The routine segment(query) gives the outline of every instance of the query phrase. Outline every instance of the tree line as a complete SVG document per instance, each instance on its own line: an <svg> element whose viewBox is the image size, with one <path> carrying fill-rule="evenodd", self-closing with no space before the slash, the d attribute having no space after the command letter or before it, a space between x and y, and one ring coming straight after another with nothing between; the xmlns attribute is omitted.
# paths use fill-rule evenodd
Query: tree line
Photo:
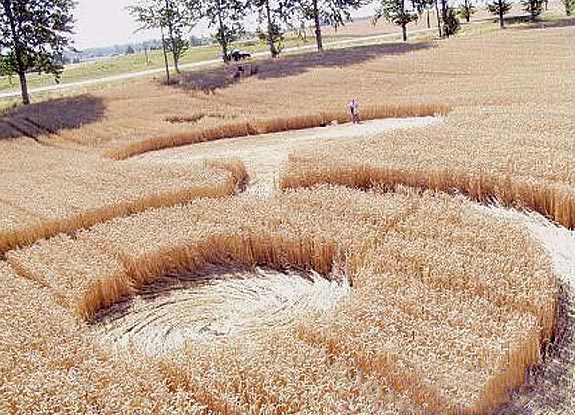
<svg viewBox="0 0 575 415"><path fill-rule="evenodd" d="M128 7L128 11L139 24L141 29L157 29L160 33L167 79L170 80L170 57L176 72L180 72L180 60L190 46L187 37L192 29L201 21L206 21L213 32L213 38L220 46L224 61L229 62L231 45L246 32L245 23L248 16L256 15L259 26L257 33L259 38L268 45L270 54L274 58L281 54L284 37L288 32L301 33L308 26L313 27L317 50L321 52L324 48L322 28L327 25L337 28L350 21L352 12L375 1L377 5L374 22L384 19L400 27L403 41L407 41L407 29L409 24L427 15L427 24L430 29L430 13L436 14L439 37L450 37L460 29L460 18L468 22L477 9L475 0L134 0L135 4ZM24 104L30 103L27 85L27 74L34 71L53 75L58 83L63 70L64 53L72 47L71 37L74 25L73 11L77 0L0 0L0 76L18 75ZM504 28L504 17L512 8L510 0L488 0L487 9L499 18L500 26ZM533 21L546 8L548 0L520 0ZM575 0L563 0L567 16L575 12Z"/></svg>

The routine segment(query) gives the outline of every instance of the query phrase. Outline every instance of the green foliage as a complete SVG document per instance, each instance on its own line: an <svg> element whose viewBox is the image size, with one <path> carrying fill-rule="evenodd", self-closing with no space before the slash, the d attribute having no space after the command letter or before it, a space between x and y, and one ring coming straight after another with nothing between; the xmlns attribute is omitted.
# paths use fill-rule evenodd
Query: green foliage
<svg viewBox="0 0 575 415"><path fill-rule="evenodd" d="M229 61L228 51L229 45L245 33L244 23L244 19L248 10L249 0L205 0L200 2L199 10L202 17L206 18L210 27L216 28L217 32L213 36L214 40L221 46L224 60Z"/></svg>
<svg viewBox="0 0 575 415"><path fill-rule="evenodd" d="M487 8L490 13L498 16L507 14L511 11L512 5L512 3L506 0L494 0L494 1L487 4Z"/></svg>
<svg viewBox="0 0 575 415"><path fill-rule="evenodd" d="M292 1L284 0L283 5L286 15L291 16L295 20L299 22L306 20L315 21L315 6L317 6L317 10L319 14L319 19L322 24L331 26L337 28L344 25L351 20L351 12L369 3L369 0L296 0Z"/></svg>
<svg viewBox="0 0 575 415"><path fill-rule="evenodd" d="M565 7L565 12L567 16L570 16L574 14L575 12L575 0L562 0Z"/></svg>
<svg viewBox="0 0 575 415"><path fill-rule="evenodd" d="M0 76L7 76L11 74L11 71L8 63L6 58L0 56Z"/></svg>
<svg viewBox="0 0 575 415"><path fill-rule="evenodd" d="M398 26L404 26L418 19L418 14L416 9L413 4L407 5L405 0L381 0L380 4L374 16L374 23L376 23L379 19L384 18L388 21L393 23Z"/></svg>
<svg viewBox="0 0 575 415"><path fill-rule="evenodd" d="M267 31L258 26L256 33L261 42L269 45L273 51L272 55L274 57L278 56L281 52L283 48L282 42L285 40L283 28L277 23L273 22L267 29Z"/></svg>
<svg viewBox="0 0 575 415"><path fill-rule="evenodd" d="M443 36L448 37L455 35L460 29L460 22L458 18L454 9L450 6L446 6L443 11L442 16L442 30Z"/></svg>
<svg viewBox="0 0 575 415"><path fill-rule="evenodd" d="M369 3L372 0L280 0L284 8L284 15L289 16L289 20L301 24L301 22L312 21L315 28L315 34L318 50L323 50L323 39L321 25L329 25L333 27L337 30L338 27L343 26L351 20L351 12Z"/></svg>
<svg viewBox="0 0 575 415"><path fill-rule="evenodd" d="M464 0L457 9L456 14L463 19L465 19L465 21L470 22L471 18L476 12L477 10L474 5L472 1L473 0Z"/></svg>
<svg viewBox="0 0 575 415"><path fill-rule="evenodd" d="M166 50L171 51L177 70L179 61L188 48L189 44L186 38L189 32L198 20L198 6L197 1L189 0L140 0L136 6L130 6L127 8L131 14L140 25L140 30L160 28L163 32L167 32L168 36L164 46Z"/></svg>
<svg viewBox="0 0 575 415"><path fill-rule="evenodd" d="M524 10L528 12L531 16L531 20L533 20L542 13L544 8L545 0L522 0L521 3L524 7Z"/></svg>
<svg viewBox="0 0 575 415"><path fill-rule="evenodd" d="M266 28L264 29L258 26L257 35L261 41L267 43L271 50L272 57L277 57L280 53L282 49L282 43L284 39L284 31L279 21L284 21L290 17L286 15L283 1L277 0L252 0L252 6L254 6L258 12L258 22Z"/></svg>
<svg viewBox="0 0 575 415"><path fill-rule="evenodd" d="M71 45L70 35L72 34L74 20L72 14L72 10L75 5L75 0L0 0L0 71L6 75L18 74L22 76L31 71L52 74L58 83L63 69L62 63L64 53Z"/></svg>

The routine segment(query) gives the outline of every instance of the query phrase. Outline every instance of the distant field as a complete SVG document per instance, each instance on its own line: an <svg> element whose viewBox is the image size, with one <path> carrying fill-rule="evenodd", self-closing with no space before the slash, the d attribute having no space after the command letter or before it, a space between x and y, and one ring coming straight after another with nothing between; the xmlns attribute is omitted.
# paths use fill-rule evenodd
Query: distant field
<svg viewBox="0 0 575 415"><path fill-rule="evenodd" d="M100 78L161 68L164 66L164 58L161 50L148 51L148 62L143 52L104 59L100 61L68 65L62 74L61 83L66 84ZM374 25L371 18L360 18L336 30L330 27L324 27L324 42L328 43L343 40L353 40L361 43L362 38L376 35L397 33L399 38L399 28L383 19ZM192 48L182 57L181 64L197 63L221 58L221 51L218 45ZM52 76L44 74L39 75L33 73L28 76L29 89L38 88L57 84ZM289 36L283 43L283 48L291 48L314 44L315 40L310 28L303 39ZM19 89L17 77L0 77L0 93ZM258 52L267 51L267 45L258 41L238 43L236 47L252 52ZM409 32L428 29L426 15L425 13L420 20L409 25ZM483 10L479 10L477 14L473 16L473 21L489 18L489 14ZM429 16L430 28L437 27L435 14L432 10ZM520 7L516 6L510 16L523 13ZM8 105L0 99L0 110ZM411 40L420 36L410 35ZM169 56L170 66L173 60Z"/></svg>
<svg viewBox="0 0 575 415"><path fill-rule="evenodd" d="M150 70L164 67L164 59L162 50L148 51L148 64L144 52L108 58L99 61L68 65L62 74L61 83L65 84L92 79L103 78L120 74ZM182 58L180 63L183 64L207 61L221 58L221 50L217 45L207 47L198 47L188 50ZM30 74L28 79L30 88L44 87L55 84L53 76L44 74ZM17 77L0 77L0 92L17 89L19 86ZM247 43L241 43L235 46L244 50L252 52L266 51L268 46L258 41ZM315 41L310 37L305 40L295 38L284 41L284 47L296 47L311 44ZM328 36L325 40L328 42L335 39L342 40L338 37ZM173 60L169 54L169 63L173 66Z"/></svg>
<svg viewBox="0 0 575 415"><path fill-rule="evenodd" d="M60 84L64 85L78 82L102 79L119 75L130 74L152 70L161 70L164 66L164 58L161 50L148 51L147 64L144 52L104 59L100 61L68 65L63 73ZM400 41L399 28L383 19L374 25L371 16L357 19L339 28L324 27L324 42L328 48L348 47L352 44L357 45ZM419 20L408 25L408 34L410 41L436 38L437 23L434 11L430 11L429 16L425 12ZM478 9L471 19L473 25L463 26L458 36L486 33L498 28L491 23L496 20L485 9ZM180 65L206 62L221 59L221 49L215 45L207 47L198 47L188 50L181 59ZM304 38L288 35L282 45L282 49L291 49L290 54L307 53L308 50L298 51L294 48L316 45L312 28L308 28ZM57 86L53 76L44 74L39 75L32 73L28 77L29 89ZM235 47L255 53L268 51L268 46L260 41L239 42ZM0 92L20 92L17 77L0 77ZM547 11L540 17L541 21L559 18L563 12L557 4L552 3ZM46 91L32 94L32 99L36 101L70 94L64 91ZM19 104L19 96L0 98L0 112ZM517 16L525 16L525 12L520 5L514 5L512 11L505 17L512 23ZM82 87L85 91L99 88L107 82L101 84ZM373 36L391 35L384 40L374 41ZM157 72L155 76L163 76L162 72ZM173 60L168 56L170 66ZM341 46L334 45L343 41Z"/></svg>

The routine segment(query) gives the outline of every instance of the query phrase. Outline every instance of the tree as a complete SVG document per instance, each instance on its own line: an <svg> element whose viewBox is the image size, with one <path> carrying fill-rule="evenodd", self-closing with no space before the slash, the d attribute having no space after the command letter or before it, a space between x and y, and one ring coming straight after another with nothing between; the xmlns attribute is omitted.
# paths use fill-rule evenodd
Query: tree
<svg viewBox="0 0 575 415"><path fill-rule="evenodd" d="M420 15L424 13L425 11L426 15L426 25L428 29L431 29L431 18L430 14L433 9L434 5L434 0L421 0L421 5L422 7Z"/></svg>
<svg viewBox="0 0 575 415"><path fill-rule="evenodd" d="M565 11L567 16L571 16L575 11L575 0L562 0L565 7Z"/></svg>
<svg viewBox="0 0 575 415"><path fill-rule="evenodd" d="M488 3L487 8L488 6L488 11L492 14L497 15L499 18L500 27L503 28L505 27L504 20L504 15L509 13L513 5L507 0L495 0L491 3Z"/></svg>
<svg viewBox="0 0 575 415"><path fill-rule="evenodd" d="M209 26L217 28L217 31L214 37L222 49L223 58L226 63L230 61L229 50L229 45L240 37L245 31L243 24L243 20L246 15L249 4L247 0L209 0L205 1L201 1L200 12L201 16L207 18Z"/></svg>
<svg viewBox="0 0 575 415"><path fill-rule="evenodd" d="M140 24L139 30L152 29L160 29L162 40L167 79L168 83L170 82L169 64L167 58L167 51L171 52L176 72L180 74L179 62L182 56L188 48L188 43L185 36L195 24L197 19L197 2L193 0L140 0L139 5L127 7L128 11Z"/></svg>
<svg viewBox="0 0 575 415"><path fill-rule="evenodd" d="M144 59L146 67L147 65L148 67L150 63L148 51L149 49L149 47L146 41L142 45L143 50L145 59Z"/></svg>
<svg viewBox="0 0 575 415"><path fill-rule="evenodd" d="M135 54L135 51L132 45L128 45L125 52L125 55L131 55Z"/></svg>
<svg viewBox="0 0 575 415"><path fill-rule="evenodd" d="M528 12L530 15L530 20L533 21L543 12L544 4L544 0L522 0L521 3L524 7L524 10Z"/></svg>
<svg viewBox="0 0 575 415"><path fill-rule="evenodd" d="M323 51L322 24L330 25L336 28L345 25L345 23L351 21L351 11L355 10L368 3L370 0L295 0L291 1L285 0L286 12L291 15L301 17L300 20L308 20L313 21L317 47L318 51Z"/></svg>
<svg viewBox="0 0 575 415"><path fill-rule="evenodd" d="M176 72L180 74L179 63L180 59L187 50L189 45L186 39L186 32L189 32L196 22L198 8L197 2L192 0L163 0L163 4L160 7L161 16L167 29L170 43L168 49L171 50Z"/></svg>
<svg viewBox="0 0 575 415"><path fill-rule="evenodd" d="M166 81L169 85L171 78L167 53L167 44L165 36L165 22L163 18L162 8L159 8L157 0L142 0L138 5L126 7L129 12L140 25L136 31L152 29L160 29L161 35L163 55L166 75Z"/></svg>
<svg viewBox="0 0 575 415"><path fill-rule="evenodd" d="M27 73L31 71L52 74L58 83L63 70L61 63L65 51L71 44L70 36L72 33L74 21L72 11L75 5L75 0L0 0L0 61L2 61L2 69L7 75L17 74L20 82L23 103L27 106L30 102L27 84Z"/></svg>
<svg viewBox="0 0 575 415"><path fill-rule="evenodd" d="M458 15L464 19L465 19L467 23L469 23L472 16L472 15L476 13L476 9L472 1L473 0L463 0L463 2L459 7L457 11L457 15Z"/></svg>
<svg viewBox="0 0 575 415"><path fill-rule="evenodd" d="M442 30L443 36L448 38L456 33L460 28L460 23L457 17L456 13L453 8L449 5L447 0L442 0Z"/></svg>
<svg viewBox="0 0 575 415"><path fill-rule="evenodd" d="M265 30L258 29L258 35L262 41L264 41L268 44L272 58L278 57L282 46L280 45L284 38L284 34L281 26L278 20L285 18L284 9L284 5L281 1L267 0L253 0L252 4L259 12L259 22L264 24L266 28Z"/></svg>
<svg viewBox="0 0 575 415"><path fill-rule="evenodd" d="M374 25L379 19L384 18L388 21L402 28L402 38L404 42L407 41L407 26L409 23L418 19L418 10L419 8L423 9L425 3L421 3L421 7L417 7L416 3L413 3L406 5L406 0L380 0L381 2L374 16Z"/></svg>
<svg viewBox="0 0 575 415"><path fill-rule="evenodd" d="M436 15L437 23L437 25L440 39L443 35L441 25L441 18L439 8L439 0L433 0Z"/></svg>

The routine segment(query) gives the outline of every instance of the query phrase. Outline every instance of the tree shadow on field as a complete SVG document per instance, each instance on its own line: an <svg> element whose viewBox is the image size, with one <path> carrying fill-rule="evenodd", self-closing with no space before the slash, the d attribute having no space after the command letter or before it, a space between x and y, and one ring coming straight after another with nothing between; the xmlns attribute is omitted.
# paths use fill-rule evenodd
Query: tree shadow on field
<svg viewBox="0 0 575 415"><path fill-rule="evenodd" d="M211 70L190 72L183 74L176 86L187 91L202 91L208 94L235 84L246 78L268 79L281 78L299 75L315 68L344 67L364 63L382 56L402 54L433 47L432 42L420 42L416 43L389 43L377 45L358 46L341 49L328 50L321 53L308 53L297 55L289 55L274 59L234 63L225 68ZM238 72L238 67L243 68L242 72Z"/></svg>
<svg viewBox="0 0 575 415"><path fill-rule="evenodd" d="M17 108L0 114L0 139L31 138L36 140L41 136L56 135L63 130L78 128L83 125L95 122L103 118L106 109L103 99L87 94L78 96L51 100Z"/></svg>
<svg viewBox="0 0 575 415"><path fill-rule="evenodd" d="M507 27L511 30L523 31L527 30L540 29L547 29L554 28L571 27L575 26L575 17L563 17L555 20L547 21L542 21L538 20L532 21L526 17L522 17L509 22L513 25Z"/></svg>

